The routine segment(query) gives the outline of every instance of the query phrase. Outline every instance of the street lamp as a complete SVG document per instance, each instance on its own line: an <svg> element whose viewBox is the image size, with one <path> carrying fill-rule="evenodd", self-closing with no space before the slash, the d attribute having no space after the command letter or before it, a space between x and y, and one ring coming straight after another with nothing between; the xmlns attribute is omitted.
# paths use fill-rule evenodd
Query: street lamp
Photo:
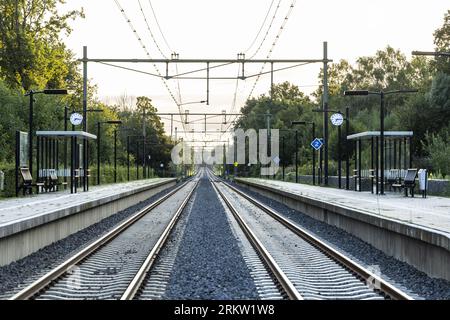
<svg viewBox="0 0 450 320"><path fill-rule="evenodd" d="M200 101L195 101L182 103L178 104L179 106L191 104L202 104L207 102L206 100L202 100Z"/></svg>
<svg viewBox="0 0 450 320"><path fill-rule="evenodd" d="M385 92L383 91L356 90L344 91L344 96L361 96L376 95L380 96L380 174L381 172L380 179L380 194L384 196L384 122L385 104L384 99L385 95L395 94L400 93L415 93L419 91L415 89L405 90L394 90Z"/></svg>
<svg viewBox="0 0 450 320"><path fill-rule="evenodd" d="M438 52L420 51L412 51L412 55L429 56L445 56L450 57L450 52L436 51Z"/></svg>
<svg viewBox="0 0 450 320"><path fill-rule="evenodd" d="M97 124L97 185L100 185L100 139L101 135L100 134L100 130L101 124L111 124L118 125L122 124L122 120L110 120L106 121L98 121ZM116 170L117 148L117 130L115 130L114 133L114 180L116 183Z"/></svg>
<svg viewBox="0 0 450 320"><path fill-rule="evenodd" d="M29 109L29 163L29 170L32 175L33 145L33 112L34 96L35 94L58 95L64 95L68 94L68 90L66 89L46 89L38 91L31 90L27 92L24 96L30 96Z"/></svg>
<svg viewBox="0 0 450 320"><path fill-rule="evenodd" d="M310 121L293 121L292 120L291 125L312 125L312 129L311 133L312 135L312 139L315 139L315 123ZM312 171L313 185L315 185L315 151L313 147L312 149ZM297 142L297 130L296 132L296 182L298 182L297 165L297 147L298 149Z"/></svg>

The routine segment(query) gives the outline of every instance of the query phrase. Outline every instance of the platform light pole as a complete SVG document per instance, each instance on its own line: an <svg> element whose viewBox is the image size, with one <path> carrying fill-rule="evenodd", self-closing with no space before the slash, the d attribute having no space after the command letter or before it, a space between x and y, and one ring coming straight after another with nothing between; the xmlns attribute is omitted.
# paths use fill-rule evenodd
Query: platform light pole
<svg viewBox="0 0 450 320"><path fill-rule="evenodd" d="M311 121L293 121L291 122L291 126L294 125L311 125L311 135L313 141L315 138L315 123ZM312 177L313 185L315 185L315 162L315 151L313 147L312 150ZM296 180L298 180L297 177Z"/></svg>
<svg viewBox="0 0 450 320"><path fill-rule="evenodd" d="M100 185L101 181L100 176L100 153L101 133L101 124L111 124L118 125L122 124L122 120L110 120L106 121L98 121L97 124L97 185ZM115 149L114 147L115 158L116 160L116 149L117 145L116 140L117 136L116 133L116 129L115 132ZM116 166L115 168L115 177L116 175ZM116 176L115 179L116 181Z"/></svg>
<svg viewBox="0 0 450 320"><path fill-rule="evenodd" d="M385 97L386 95L402 93L415 93L419 91L415 89L404 89L405 90L380 91L358 90L354 90L344 91L344 96L359 96L378 95L380 98L380 195L384 195L384 150L384 126L385 104Z"/></svg>
<svg viewBox="0 0 450 320"><path fill-rule="evenodd" d="M46 89L37 91L33 90L29 90L24 96L29 96L29 139L28 137L29 143L29 155L28 153L29 161L29 170L32 175L33 150L33 128L34 130L33 121L33 117L34 113L33 111L34 105L35 99L34 101L34 96L35 94L58 95L64 95L68 94L68 90L66 89Z"/></svg>

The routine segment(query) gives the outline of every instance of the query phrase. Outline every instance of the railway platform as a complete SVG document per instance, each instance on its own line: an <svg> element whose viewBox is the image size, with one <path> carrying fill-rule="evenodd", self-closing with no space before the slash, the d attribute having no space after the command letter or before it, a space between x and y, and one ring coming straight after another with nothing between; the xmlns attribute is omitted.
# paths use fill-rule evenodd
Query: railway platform
<svg viewBox="0 0 450 320"><path fill-rule="evenodd" d="M105 218L137 203L159 192L176 184L176 178L156 178L109 185L93 186L86 192L71 194L70 190L52 193L43 193L27 197L1 200L0 205L0 257L0 266L5 265L28 255L48 245L95 223Z"/></svg>
<svg viewBox="0 0 450 320"><path fill-rule="evenodd" d="M450 280L450 271L447 267L450 263L450 198L430 196L426 198L416 197L404 197L403 193L388 193L382 196L369 193L292 183L275 180L252 178L236 178L236 183L260 194L283 203L290 207L316 219L345 230L379 249L387 254L412 265L431 276Z"/></svg>

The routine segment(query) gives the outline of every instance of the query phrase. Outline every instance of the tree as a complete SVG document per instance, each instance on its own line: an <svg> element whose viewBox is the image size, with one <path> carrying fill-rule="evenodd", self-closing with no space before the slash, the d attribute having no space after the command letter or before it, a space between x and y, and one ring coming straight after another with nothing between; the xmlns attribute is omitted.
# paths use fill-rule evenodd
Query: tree
<svg viewBox="0 0 450 320"><path fill-rule="evenodd" d="M436 51L450 52L450 9L444 14L444 22L442 26L434 32L434 43L436 47ZM442 57L436 57L434 64L437 70L445 73L450 74L450 59L447 55Z"/></svg>
<svg viewBox="0 0 450 320"><path fill-rule="evenodd" d="M444 178L450 174L450 160L449 162L450 154L450 143L449 145L450 137L450 132L449 128L442 130L441 134L427 134L424 146L429 155L431 164L433 169L435 173L441 173Z"/></svg>
<svg viewBox="0 0 450 320"><path fill-rule="evenodd" d="M46 87L53 88L65 85L77 72L75 64L69 62L74 60L72 54L65 46L59 38L61 33L70 34L71 30L68 22L78 17L83 17L83 11L73 10L63 14L59 14L57 8L59 4L64 4L66 0L2 0L0 4L0 51L0 74L5 80L9 86L21 88L26 91L34 87Z"/></svg>

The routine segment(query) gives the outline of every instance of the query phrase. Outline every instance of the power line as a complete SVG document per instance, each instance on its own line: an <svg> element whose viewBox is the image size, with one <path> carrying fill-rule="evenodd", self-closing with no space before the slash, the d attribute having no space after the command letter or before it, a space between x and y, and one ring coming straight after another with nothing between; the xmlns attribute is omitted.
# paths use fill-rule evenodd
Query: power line
<svg viewBox="0 0 450 320"><path fill-rule="evenodd" d="M161 49L152 32L146 16L145 14L140 0L138 0L139 7L144 20L148 30L154 43L156 46L156 47L162 56L166 59L167 59L167 57Z"/></svg>
<svg viewBox="0 0 450 320"><path fill-rule="evenodd" d="M296 0L293 0L285 17L272 44L272 45L265 59L269 59L281 35L292 12L296 2ZM248 101L252 95L257 83L258 83L259 79L265 68L266 64L266 61L261 68L260 72L255 81L247 99Z"/></svg>
<svg viewBox="0 0 450 320"><path fill-rule="evenodd" d="M174 52L171 48L171 46L169 45L167 40L163 33L158 20L152 4L150 0L149 1L148 0L149 4L150 7L157 26L162 37L166 45L170 52ZM179 79L177 79L177 85L178 99L180 104L182 104L182 100L181 89ZM155 39L150 29L150 27L149 30L152 35L152 38L157 46L159 51L161 52L160 48ZM175 71L178 75L178 64L175 64ZM142 12L145 18L145 15L143 11L139 0L139 4ZM146 22L148 27L149 27L148 24L146 20Z"/></svg>
<svg viewBox="0 0 450 320"><path fill-rule="evenodd" d="M251 43L250 45L245 52L246 53L250 50L255 43L259 36L265 24L270 12L275 1L276 0L272 0L268 10L262 23L254 39Z"/></svg>
<svg viewBox="0 0 450 320"><path fill-rule="evenodd" d="M265 59L269 59L281 35L292 12L296 2L296 0L293 0L285 17L272 44L272 45ZM264 74L264 70L267 62L264 62L257 76L250 92L247 99L248 100L250 99L257 84L262 74ZM272 20L266 33L260 45L255 53L251 58L253 58L260 49L267 36L270 29L275 18L277 12L280 6L281 0L278 3L277 8L272 18ZM236 121L237 116L236 115L224 131L227 131L234 121Z"/></svg>
<svg viewBox="0 0 450 320"><path fill-rule="evenodd" d="M117 6L125 20L128 24L130 28L133 32L138 41L146 54L150 59L151 57L150 53L149 51L144 43L142 39L139 35L131 20L128 16L123 8L120 4L118 0L114 0ZM156 64L152 63L153 66L163 82L170 96L177 106L180 114L180 119L181 117L181 113L184 113L184 111L180 104L176 99L164 78L163 77ZM183 128L186 132L186 129L184 123L183 124Z"/></svg>
<svg viewBox="0 0 450 320"><path fill-rule="evenodd" d="M148 0L154 18L158 28L167 47L170 51L170 52L174 52L173 51L168 43L167 39L166 38L163 33L159 23L153 7L151 0Z"/></svg>
<svg viewBox="0 0 450 320"><path fill-rule="evenodd" d="M256 50L250 58L251 58L255 57L260 50L266 40L270 30L276 17L278 11L280 7L281 3L282 0L279 0L275 11L272 17L271 21L267 30L260 44Z"/></svg>

